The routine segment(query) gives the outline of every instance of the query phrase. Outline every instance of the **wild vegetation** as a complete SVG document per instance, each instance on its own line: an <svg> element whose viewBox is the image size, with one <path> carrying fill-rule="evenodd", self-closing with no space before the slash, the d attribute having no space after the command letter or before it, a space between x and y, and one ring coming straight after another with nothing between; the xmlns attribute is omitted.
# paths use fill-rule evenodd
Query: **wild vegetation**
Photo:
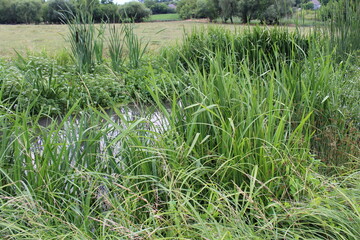
<svg viewBox="0 0 360 240"><path fill-rule="evenodd" d="M359 46L355 43L360 32L348 30L355 28L360 16L357 1L339 0L334 11L342 11L347 17L338 19L331 15L324 27L305 34L289 31L285 28L250 28L246 31L231 31L218 27L198 29L184 35L182 43L163 49L160 54L147 54L147 43L138 38L131 24L125 24L120 28L110 25L103 25L110 30L109 41L103 41L103 27L95 24L88 12L68 18L70 50L52 58L45 54L26 56L19 54L13 60L0 60L0 237L6 239L353 239L360 238L360 94Z"/></svg>

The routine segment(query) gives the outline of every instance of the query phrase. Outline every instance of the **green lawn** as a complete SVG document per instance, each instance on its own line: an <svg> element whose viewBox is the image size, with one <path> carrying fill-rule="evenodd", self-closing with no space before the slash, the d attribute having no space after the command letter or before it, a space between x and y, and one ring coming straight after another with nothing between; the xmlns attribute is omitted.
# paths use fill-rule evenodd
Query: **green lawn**
<svg viewBox="0 0 360 240"><path fill-rule="evenodd" d="M157 14L151 15L148 21L180 21L181 19L179 15L180 14L175 13L173 14Z"/></svg>

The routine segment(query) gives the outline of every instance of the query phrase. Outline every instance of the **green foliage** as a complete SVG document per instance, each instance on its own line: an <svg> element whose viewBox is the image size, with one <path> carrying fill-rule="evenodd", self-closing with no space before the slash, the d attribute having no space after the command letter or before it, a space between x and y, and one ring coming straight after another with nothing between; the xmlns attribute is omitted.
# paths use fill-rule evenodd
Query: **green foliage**
<svg viewBox="0 0 360 240"><path fill-rule="evenodd" d="M69 15L62 14L63 21L68 25L69 31L69 35L68 39L70 43L71 47L71 51L73 55L74 60L77 65L77 69L79 73L89 73L93 71L96 64L102 63L103 53L103 45L104 37L105 25L102 24L97 28L94 23L93 16L90 9L83 5L81 5L75 13L71 13L71 17L67 16Z"/></svg>
<svg viewBox="0 0 360 240"><path fill-rule="evenodd" d="M144 19L148 18L151 14L151 10L147 8L146 8L144 4L139 2L129 2L120 6L119 11L121 18L121 19L125 20L126 19L130 19L130 22L140 22L144 21Z"/></svg>
<svg viewBox="0 0 360 240"><path fill-rule="evenodd" d="M135 35L133 23L109 27L109 59L102 59L102 38L97 38L98 33L91 18L80 14L69 20L73 41L78 41L91 50L90 68L81 68L88 63L77 56L86 55L86 49L75 50L71 53L64 51L53 59L42 55L0 61L0 236L7 239L263 239L359 239L360 233L360 130L360 73L358 55L358 5L350 1L338 1L329 12L327 34L311 33L307 36L277 28L250 28L242 32L231 32L222 28L196 29L184 37L184 41L164 51L162 57L146 56L147 46ZM207 12L206 1L196 1L197 14ZM116 105L129 101L134 104L121 108ZM283 11L272 6L274 12Z"/></svg>
<svg viewBox="0 0 360 240"><path fill-rule="evenodd" d="M308 3L304 3L300 6L304 9L307 10L313 10L314 9L314 5L313 2L306 2Z"/></svg>
<svg viewBox="0 0 360 240"><path fill-rule="evenodd" d="M238 5L238 14L240 17L242 21L242 23L247 23L251 20L256 18L257 14L257 11L261 11L265 9L259 4L263 2L261 2L253 0L248 1L244 0L239 0Z"/></svg>
<svg viewBox="0 0 360 240"><path fill-rule="evenodd" d="M219 17L217 6L216 6L214 1L212 0L197 0L196 15L196 17L201 18L209 18L210 22Z"/></svg>
<svg viewBox="0 0 360 240"><path fill-rule="evenodd" d="M154 0L145 0L144 2L145 6L151 10L152 14L162 14L173 13L176 11L171 8L169 8L167 4L163 2L159 2Z"/></svg>
<svg viewBox="0 0 360 240"><path fill-rule="evenodd" d="M257 28L249 30L244 33L232 33L228 30L221 30L217 28L210 28L207 30L197 31L193 31L184 38L182 45L172 52L175 56L166 56L174 61L179 61L185 69L190 69L193 64L198 65L208 68L210 64L209 56L219 51L223 51L227 53L233 53L236 61L239 63L246 59L255 66L262 64L265 60L269 65L269 67L274 67L281 57L284 61L300 59L306 56L309 49L310 39L303 37L298 33L291 33L278 29L267 29ZM178 65L174 63L169 65Z"/></svg>
<svg viewBox="0 0 360 240"><path fill-rule="evenodd" d="M44 20L51 23L61 23L63 18L65 17L68 19L72 18L71 13L75 11L74 5L70 2L65 0L52 0L47 2L46 9L44 13Z"/></svg>
<svg viewBox="0 0 360 240"><path fill-rule="evenodd" d="M272 5L266 7L264 11L257 14L259 14L258 18L267 24L279 24L280 17L281 18L282 18L286 16L290 16L292 12L292 8L294 5L294 1L292 0L278 0L271 4Z"/></svg>
<svg viewBox="0 0 360 240"><path fill-rule="evenodd" d="M360 5L358 1L352 0L341 0L337 1L332 1L327 4L322 10L322 15L324 20L327 20L327 28L324 30L327 32L330 39L331 48L335 48L338 55L343 59L343 55L351 54L360 49L359 32L358 30L360 26Z"/></svg>
<svg viewBox="0 0 360 240"><path fill-rule="evenodd" d="M236 0L219 0L219 4L221 11L221 16L225 21L228 19L230 19L231 23L233 23L233 17L237 15L238 11L238 1Z"/></svg>
<svg viewBox="0 0 360 240"><path fill-rule="evenodd" d="M89 105L107 107L111 105L111 102L121 102L128 101L129 97L125 90L123 81L111 74L102 72L91 74L78 75L71 65L59 65L58 61L41 56L33 56L26 58L20 56L15 65L7 63L0 63L1 74L0 77L2 86L1 103L12 110L21 112L26 110L33 114L43 113L51 115L61 114L68 111L76 102L81 109Z"/></svg>
<svg viewBox="0 0 360 240"><path fill-rule="evenodd" d="M209 18L210 21L212 21L218 17L220 12L217 0L183 0L178 3L177 7L177 11L182 19L197 18Z"/></svg>
<svg viewBox="0 0 360 240"><path fill-rule="evenodd" d="M118 29L115 25L111 26L109 24L109 34L110 32L109 41L109 54L110 56L112 69L116 72L120 72L122 68L124 61L124 54L123 50L124 46L122 35L124 30L124 28Z"/></svg>
<svg viewBox="0 0 360 240"><path fill-rule="evenodd" d="M177 6L177 11L179 15L182 19L187 19L194 18L196 15L196 0L183 0L179 2Z"/></svg>
<svg viewBox="0 0 360 240"><path fill-rule="evenodd" d="M100 239L358 239L360 226L359 121L353 117L358 115L359 80L358 65L348 61L338 65L333 55L327 52L324 40L287 32L282 29L254 29L241 34L219 29L195 31L185 39L184 43L168 51L163 60L143 59L149 65L141 64L138 69L124 69L121 73L123 80L103 65L96 65L93 74L78 74L73 63L61 66L59 62L67 62L65 53L53 60L43 57L32 57L0 62L0 164L0 235L6 239L51 239L55 238ZM58 95L69 103L61 118L41 118L48 112L44 104L38 112L32 110L44 100L59 102ZM116 106L112 110L91 107L113 105L129 90L141 101L143 95L151 98L152 105L146 107L143 101L120 109ZM335 149L346 149L346 154L338 156L343 160L341 168L327 166L330 162L326 153L338 154ZM342 137L334 145L332 141L335 132ZM339 171L331 177L329 169ZM41 94L32 95L30 89ZM350 137L353 142L345 143Z"/></svg>
<svg viewBox="0 0 360 240"><path fill-rule="evenodd" d="M114 23L118 23L122 21L118 12L119 10L119 6L115 4L99 4L94 10L94 21L97 22L102 22L104 21Z"/></svg>
<svg viewBox="0 0 360 240"><path fill-rule="evenodd" d="M33 23L38 23L42 21L42 16L41 11L42 5L40 1L36 0L11 1L7 0L0 0L0 24L13 24L24 23L28 24Z"/></svg>
<svg viewBox="0 0 360 240"><path fill-rule="evenodd" d="M129 66L132 68L137 68L141 65L141 61L147 49L149 43L148 42L144 44L142 42L134 32L134 24L127 24L123 25L124 38L124 42L128 50Z"/></svg>

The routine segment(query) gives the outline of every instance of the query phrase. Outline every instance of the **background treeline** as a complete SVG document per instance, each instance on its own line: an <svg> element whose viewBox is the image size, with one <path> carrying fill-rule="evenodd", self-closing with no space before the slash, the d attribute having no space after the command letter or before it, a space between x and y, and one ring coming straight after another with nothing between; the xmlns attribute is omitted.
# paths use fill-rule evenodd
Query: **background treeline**
<svg viewBox="0 0 360 240"><path fill-rule="evenodd" d="M298 8L313 9L314 5L311 0L180 0L177 6L177 10L181 18L185 19L194 18L209 18L210 21L221 18L223 22L230 20L232 23L234 17L239 17L244 24L254 19L258 19L263 23L271 24L278 23L280 19L286 16L290 16ZM322 0L321 4L325 5L330 0Z"/></svg>
<svg viewBox="0 0 360 240"><path fill-rule="evenodd" d="M151 14L168 13L173 13L175 10L167 6L171 2L151 0L147 0L143 3L137 2L131 2L121 5L117 5L111 0L50 0L46 1L42 0L0 0L0 24L17 24L48 23L61 23L61 15L63 14L67 15L71 13L75 13L79 8L86 7L92 11L95 22L100 22L106 20L113 22L120 22L125 19L130 19L134 21L139 22L150 16Z"/></svg>

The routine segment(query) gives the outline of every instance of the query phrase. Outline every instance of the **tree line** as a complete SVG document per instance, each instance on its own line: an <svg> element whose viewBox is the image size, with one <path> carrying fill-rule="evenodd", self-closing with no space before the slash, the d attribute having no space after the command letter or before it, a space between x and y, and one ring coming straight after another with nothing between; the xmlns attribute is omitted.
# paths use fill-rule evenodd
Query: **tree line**
<svg viewBox="0 0 360 240"><path fill-rule="evenodd" d="M45 23L61 23L62 16L66 15L68 17L80 9L84 7L93 12L93 18L95 22L108 21L116 23L128 20L138 22L142 21L151 14L168 13L174 12L175 10L168 7L169 0L147 0L143 3L137 2L130 2L122 5L118 5L113 2L113 0L33 0L0 0L0 24L35 24L44 22Z"/></svg>
<svg viewBox="0 0 360 240"><path fill-rule="evenodd" d="M224 23L229 20L232 22L234 17L239 17L244 24L254 19L259 19L262 23L271 24L279 23L280 18L287 16L290 16L294 8L302 7L305 8L311 8L312 1L308 0L180 0L177 6L177 10L181 18L185 19L194 18L208 18L212 21L220 17ZM325 4L330 0L322 0Z"/></svg>
<svg viewBox="0 0 360 240"><path fill-rule="evenodd" d="M61 23L62 16L69 18L69 16L84 7L93 12L93 21L98 22L107 21L115 23L127 21L141 22L152 14L172 13L176 11L168 6L169 3L173 3L177 6L176 10L182 19L197 18L208 18L212 21L219 18L224 22L230 21L233 22L234 17L239 17L244 24L254 19L259 19L262 23L271 24L278 24L281 17L290 16L294 8L302 7L311 9L313 7L311 0L141 0L144 2L131 2L121 5L114 4L113 0L13 0L0 0L0 24L21 24L42 23ZM330 0L321 0L321 4L326 5Z"/></svg>

